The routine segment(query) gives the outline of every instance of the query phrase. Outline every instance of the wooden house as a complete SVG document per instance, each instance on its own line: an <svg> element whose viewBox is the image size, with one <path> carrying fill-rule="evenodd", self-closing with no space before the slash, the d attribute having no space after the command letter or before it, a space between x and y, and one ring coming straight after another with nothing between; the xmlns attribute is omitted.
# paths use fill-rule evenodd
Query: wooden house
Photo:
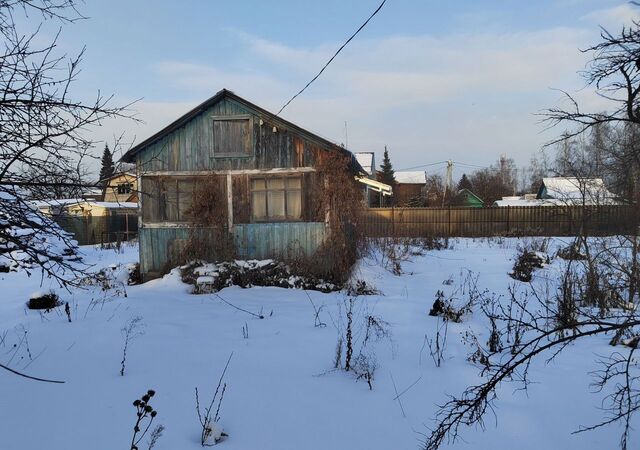
<svg viewBox="0 0 640 450"><path fill-rule="evenodd" d="M212 228L219 229L222 225L232 240L237 256L243 258L278 258L292 249L312 256L328 235L330 209L321 200L321 191L328 181L319 177L319 166L335 156L349 173L349 180L355 184L355 176L366 175L350 152L327 140L275 115L227 90L222 90L160 131L134 147L123 156L123 162L136 162L138 178L139 214L140 270L145 279L159 276L172 265L180 262L180 255L196 233L204 241L217 239L206 223L198 223L200 216L192 207L202 186L209 184L215 187L211 201L217 209L214 215L220 220Z"/></svg>
<svg viewBox="0 0 640 450"><path fill-rule="evenodd" d="M103 201L105 202L134 203L138 201L137 188L137 178L135 172L125 171L123 172L118 172L107 179L102 181L104 184L104 192Z"/></svg>
<svg viewBox="0 0 640 450"><path fill-rule="evenodd" d="M483 200L476 195L470 190L465 188L458 191L451 203L452 205L457 206L480 208L484 206Z"/></svg>
<svg viewBox="0 0 640 450"><path fill-rule="evenodd" d="M391 197L393 194L393 187L377 180L377 174L375 160L375 154L372 152L357 152L353 154L365 173L364 176L358 177L358 180L362 185L365 204L368 206L381 206L384 202L384 197Z"/></svg>
<svg viewBox="0 0 640 450"><path fill-rule="evenodd" d="M394 203L399 206L407 206L413 201L418 198L425 197L426 193L426 171L396 171L394 175L396 183L393 190Z"/></svg>

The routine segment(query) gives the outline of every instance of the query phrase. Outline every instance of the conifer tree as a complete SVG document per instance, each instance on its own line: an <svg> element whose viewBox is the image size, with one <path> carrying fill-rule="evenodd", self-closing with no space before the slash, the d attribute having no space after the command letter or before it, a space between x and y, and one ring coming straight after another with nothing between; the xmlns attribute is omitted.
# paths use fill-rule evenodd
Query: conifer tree
<svg viewBox="0 0 640 450"><path fill-rule="evenodd" d="M105 146L101 162L101 167L100 174L99 178L101 183L105 180L110 177L114 174L115 170L112 154L107 143Z"/></svg>
<svg viewBox="0 0 640 450"><path fill-rule="evenodd" d="M378 175L378 180L384 183L392 186L395 184L395 180L394 171L389 156L388 150L386 146L385 147L382 163L380 167L380 171Z"/></svg>
<svg viewBox="0 0 640 450"><path fill-rule="evenodd" d="M463 174L461 178L458 183L457 187L458 191L465 189L472 191L473 186L471 182L468 178L466 174Z"/></svg>

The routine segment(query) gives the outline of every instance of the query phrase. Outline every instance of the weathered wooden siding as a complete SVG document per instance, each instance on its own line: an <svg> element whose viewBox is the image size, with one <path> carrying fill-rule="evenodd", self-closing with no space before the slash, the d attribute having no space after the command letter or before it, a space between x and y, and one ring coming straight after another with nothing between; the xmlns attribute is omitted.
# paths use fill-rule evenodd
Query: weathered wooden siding
<svg viewBox="0 0 640 450"><path fill-rule="evenodd" d="M397 183L393 188L393 203L399 206L403 206L407 205L410 201L412 199L420 196L425 188L425 184L415 184Z"/></svg>
<svg viewBox="0 0 640 450"><path fill-rule="evenodd" d="M138 168L140 172L164 171L231 170L283 168L313 166L320 146L282 128L277 128L274 133L274 124L264 120L263 124L258 114L229 98L224 98L179 128L140 152L138 156ZM213 116L236 116L238 115L250 115L253 119L253 153L248 156L234 156L213 157Z"/></svg>
<svg viewBox="0 0 640 450"><path fill-rule="evenodd" d="M308 255L312 255L322 243L326 236L326 225L322 222L284 222L279 223L244 224L235 225L233 229L234 242L239 256L248 259L277 258L288 255L296 255L302 252ZM143 228L139 230L141 272L148 278L158 276L170 268L183 262L178 259L192 232L197 233L199 238L207 238L211 231L206 228L198 228L191 230L187 227L162 227L160 228ZM216 259L213 254L211 260Z"/></svg>
<svg viewBox="0 0 640 450"><path fill-rule="evenodd" d="M281 255L285 256L289 255L294 256L303 253L310 257L324 241L326 233L326 226L324 222L282 222L284 223L248 224L235 225L233 230L235 246L240 257L250 259L276 258Z"/></svg>

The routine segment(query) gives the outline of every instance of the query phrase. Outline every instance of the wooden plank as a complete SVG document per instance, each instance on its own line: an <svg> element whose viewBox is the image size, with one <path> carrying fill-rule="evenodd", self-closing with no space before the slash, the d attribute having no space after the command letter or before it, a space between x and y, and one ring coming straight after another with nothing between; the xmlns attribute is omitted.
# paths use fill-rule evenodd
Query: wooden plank
<svg viewBox="0 0 640 450"><path fill-rule="evenodd" d="M226 180L227 206L227 210L228 230L231 231L233 227L233 193L232 195L233 190L232 175L227 173Z"/></svg>

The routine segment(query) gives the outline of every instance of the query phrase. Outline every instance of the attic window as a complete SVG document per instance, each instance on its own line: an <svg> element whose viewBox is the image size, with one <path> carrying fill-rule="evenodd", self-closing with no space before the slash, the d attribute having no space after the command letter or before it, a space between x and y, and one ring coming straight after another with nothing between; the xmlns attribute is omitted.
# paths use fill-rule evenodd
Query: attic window
<svg viewBox="0 0 640 450"><path fill-rule="evenodd" d="M121 183L117 185L117 192L119 195L128 194L132 192L132 183Z"/></svg>
<svg viewBox="0 0 640 450"><path fill-rule="evenodd" d="M213 157L247 157L252 155L253 141L253 129L251 115L239 115L237 116L214 116L213 119L212 153Z"/></svg>

